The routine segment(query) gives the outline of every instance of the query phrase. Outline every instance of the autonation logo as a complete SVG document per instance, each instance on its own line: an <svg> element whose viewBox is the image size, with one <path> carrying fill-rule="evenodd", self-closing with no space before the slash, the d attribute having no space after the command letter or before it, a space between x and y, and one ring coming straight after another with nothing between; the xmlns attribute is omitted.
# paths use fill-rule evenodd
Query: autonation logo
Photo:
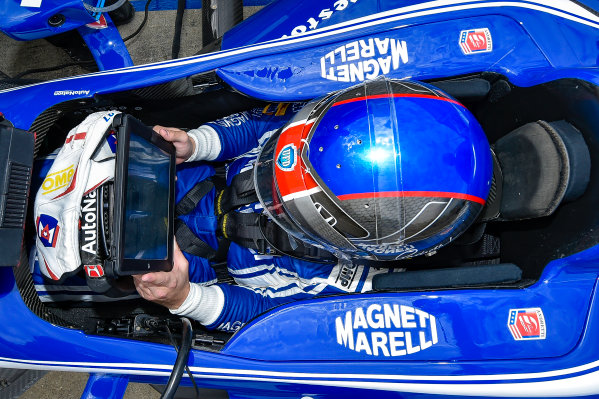
<svg viewBox="0 0 599 399"><path fill-rule="evenodd" d="M371 38L367 40L361 40L350 42L331 51L320 59L321 67L321 76L326 79L335 81L348 82L353 82L373 79L380 75L388 74L408 62L408 54L406 42L395 39L387 38Z"/></svg>
<svg viewBox="0 0 599 399"><path fill-rule="evenodd" d="M413 307L394 304L373 304L365 308L359 307L352 311L346 312L345 317L337 317L335 321L336 338L338 344L356 352L362 352L369 355L391 357L403 356L421 351L429 348L438 342L436 319L433 315Z"/></svg>
<svg viewBox="0 0 599 399"><path fill-rule="evenodd" d="M58 91L54 91L54 95L57 96L61 96L80 95L85 95L87 96L90 92L90 90L56 90Z"/></svg>

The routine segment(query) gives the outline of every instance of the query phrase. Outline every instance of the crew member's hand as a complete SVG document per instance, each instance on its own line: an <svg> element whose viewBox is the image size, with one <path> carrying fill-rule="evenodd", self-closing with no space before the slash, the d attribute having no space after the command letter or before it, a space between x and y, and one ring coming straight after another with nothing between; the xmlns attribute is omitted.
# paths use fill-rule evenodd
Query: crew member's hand
<svg viewBox="0 0 599 399"><path fill-rule="evenodd" d="M134 282L138 293L145 299L159 304L165 306L170 309L176 309L180 307L186 299L190 289L188 269L189 265L187 260L179 248L175 240L174 245L174 263L172 271L168 272L156 272L133 276Z"/></svg>
<svg viewBox="0 0 599 399"><path fill-rule="evenodd" d="M188 136L186 132L180 129L172 127L165 127L157 125L152 128L156 132L166 140L170 142L175 146L176 152L176 163L179 164L184 162L194 153L195 147L195 142Z"/></svg>

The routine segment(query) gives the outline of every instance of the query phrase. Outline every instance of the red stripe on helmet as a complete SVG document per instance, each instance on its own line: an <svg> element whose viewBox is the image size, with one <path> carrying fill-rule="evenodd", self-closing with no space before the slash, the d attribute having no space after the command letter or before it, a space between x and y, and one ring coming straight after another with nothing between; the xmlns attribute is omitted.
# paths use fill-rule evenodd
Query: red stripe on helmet
<svg viewBox="0 0 599 399"><path fill-rule="evenodd" d="M460 193L433 191L389 191L385 192L381 192L357 193L340 195L337 197L341 200L363 199L374 198L403 197L411 197L446 198L461 199L476 202L484 205L486 201L478 196Z"/></svg>
<svg viewBox="0 0 599 399"><path fill-rule="evenodd" d="M311 122L306 124L299 124L290 126L282 132L276 145L275 155L275 162L283 148L290 144L295 145L296 151L297 163L293 169L287 170L283 170L277 166L274 166L277 185L281 196L284 197L290 194L304 191L317 186L317 184L309 173L306 173L306 169L300 156L302 150L305 143L303 140L309 133L314 123Z"/></svg>
<svg viewBox="0 0 599 399"><path fill-rule="evenodd" d="M455 100L450 98L432 95L420 94L405 94L393 93L391 94L383 94L367 96L358 97L345 100L334 103L332 106L337 106L353 102L375 99L384 98L388 98L392 97L397 98L421 98L439 100L448 102L464 107L464 105L459 102Z"/></svg>

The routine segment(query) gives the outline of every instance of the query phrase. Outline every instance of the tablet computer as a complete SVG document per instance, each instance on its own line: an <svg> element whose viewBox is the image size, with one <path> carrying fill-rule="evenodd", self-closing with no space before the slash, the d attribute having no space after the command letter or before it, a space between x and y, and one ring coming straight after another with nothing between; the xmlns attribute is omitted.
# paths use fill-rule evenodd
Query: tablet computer
<svg viewBox="0 0 599 399"><path fill-rule="evenodd" d="M116 134L117 150L114 186L113 238L109 260L114 276L121 276L160 271L171 271L173 263L174 216L175 202L175 147L131 115L121 114L116 116L113 124Z"/></svg>

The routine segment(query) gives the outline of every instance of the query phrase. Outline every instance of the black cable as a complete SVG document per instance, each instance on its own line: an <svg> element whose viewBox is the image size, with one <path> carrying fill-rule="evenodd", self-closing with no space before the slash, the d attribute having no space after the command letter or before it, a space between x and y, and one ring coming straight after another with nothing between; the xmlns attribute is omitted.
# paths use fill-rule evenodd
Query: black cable
<svg viewBox="0 0 599 399"><path fill-rule="evenodd" d="M187 364L186 363L185 368L185 369L187 373L191 380L195 390L196 395L196 399L199 398L199 389L191 372ZM169 328L167 323L165 326L171 343L175 348L178 354L179 349L178 349L174 338Z"/></svg>
<svg viewBox="0 0 599 399"><path fill-rule="evenodd" d="M178 58L180 50L180 46L182 26L183 17L185 9L186 4L186 0L178 0L177 12L176 15L174 35L172 45L172 59Z"/></svg>
<svg viewBox="0 0 599 399"><path fill-rule="evenodd" d="M165 389L161 396L161 399L173 399L176 392L188 360L192 342L193 332L190 320L182 316L180 319L183 325L182 331L181 344L180 348L177 350L176 342L174 346L177 352L177 357ZM172 338L168 325L166 328L169 335ZM188 368L187 369L189 374L191 375Z"/></svg>
<svg viewBox="0 0 599 399"><path fill-rule="evenodd" d="M130 35L123 39L123 43L129 40L139 34L145 25L147 21L149 13L149 6L152 0L147 0L145 7L144 14L144 18L137 30Z"/></svg>

